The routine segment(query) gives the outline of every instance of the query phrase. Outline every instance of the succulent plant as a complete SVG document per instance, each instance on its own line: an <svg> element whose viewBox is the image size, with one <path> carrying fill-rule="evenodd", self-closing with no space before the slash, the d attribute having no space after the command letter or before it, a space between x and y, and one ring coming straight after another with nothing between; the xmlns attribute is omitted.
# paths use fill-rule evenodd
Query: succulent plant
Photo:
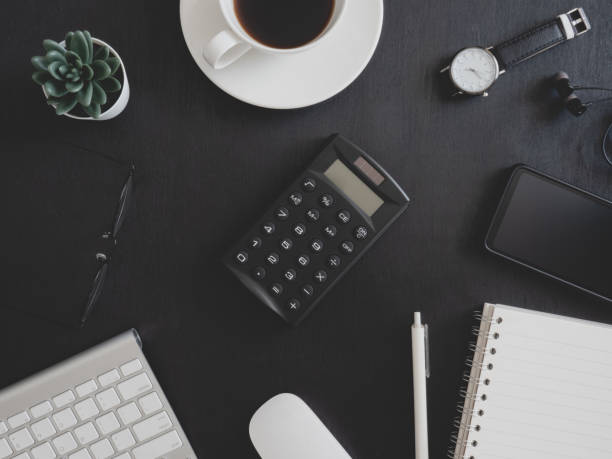
<svg viewBox="0 0 612 459"><path fill-rule="evenodd" d="M32 75L33 80L44 88L50 105L54 106L57 114L61 115L71 111L79 104L86 113L94 118L98 118L101 112L101 108L108 100L107 93L118 92L121 88L121 82L114 77L120 66L120 60L115 56L110 54L108 46L96 46L95 50L89 31L76 31L66 33L65 46L47 38L43 42L43 46L46 51L46 56L33 56L31 61L36 70Z"/></svg>

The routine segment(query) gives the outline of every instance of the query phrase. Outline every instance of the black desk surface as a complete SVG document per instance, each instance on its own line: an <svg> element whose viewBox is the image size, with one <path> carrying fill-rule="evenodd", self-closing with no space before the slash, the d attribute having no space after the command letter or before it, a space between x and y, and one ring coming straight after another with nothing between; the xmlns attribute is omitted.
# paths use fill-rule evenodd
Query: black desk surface
<svg viewBox="0 0 612 459"><path fill-rule="evenodd" d="M384 26L377 52L361 76L343 93L317 106L293 111L273 111L249 106L222 93L199 70L186 49L180 26L178 1L109 0L102 2L24 0L3 5L1 136L66 140L133 160L138 168L135 198L120 239L120 247L100 304L83 331L65 329L3 309L0 316L2 360L0 388L134 326L143 335L144 349L200 457L256 458L246 430L251 415L262 402L279 392L290 391L304 397L354 458L396 458L413 456L412 384L410 334L413 310L421 310L432 331L432 376L429 387L431 457L440 458L446 453L472 322L472 311L488 300L612 323L612 306L490 255L483 248L483 237L511 167L521 161L611 199L612 170L601 158L600 138L612 117L612 105L592 108L579 120L549 102L545 79L560 69L584 83L612 84L612 26L609 1L584 0L582 6L570 1L386 1ZM298 329L290 329L262 305L219 264L222 253L309 162L331 132L341 132L367 150L393 174L413 199L412 205ZM110 122L78 122L54 115L31 80L30 56L41 53L42 38L60 39L66 31L85 27L118 49L127 66L132 92L126 112ZM594 30L501 76L488 98L451 103L441 98L432 78L460 46L493 44L578 5L586 8Z"/></svg>

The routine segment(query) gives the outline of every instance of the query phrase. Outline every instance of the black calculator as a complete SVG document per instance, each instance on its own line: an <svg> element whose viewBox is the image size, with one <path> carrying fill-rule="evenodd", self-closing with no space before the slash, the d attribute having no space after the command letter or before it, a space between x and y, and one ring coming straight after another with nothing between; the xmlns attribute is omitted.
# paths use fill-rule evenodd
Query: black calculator
<svg viewBox="0 0 612 459"><path fill-rule="evenodd" d="M279 197L255 224L224 257L224 264L263 302L290 324L297 324L305 317L334 285L370 247L407 207L409 198L392 177L365 152L341 136L336 134L307 169Z"/></svg>

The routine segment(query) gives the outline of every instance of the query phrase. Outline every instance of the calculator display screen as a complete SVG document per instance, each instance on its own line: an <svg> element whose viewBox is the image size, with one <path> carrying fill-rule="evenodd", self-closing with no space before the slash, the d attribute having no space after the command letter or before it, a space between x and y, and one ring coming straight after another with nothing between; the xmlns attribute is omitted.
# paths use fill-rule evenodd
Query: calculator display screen
<svg viewBox="0 0 612 459"><path fill-rule="evenodd" d="M342 191L359 207L370 217L380 208L384 201L375 193L361 180L340 160L337 158L325 172L324 175Z"/></svg>

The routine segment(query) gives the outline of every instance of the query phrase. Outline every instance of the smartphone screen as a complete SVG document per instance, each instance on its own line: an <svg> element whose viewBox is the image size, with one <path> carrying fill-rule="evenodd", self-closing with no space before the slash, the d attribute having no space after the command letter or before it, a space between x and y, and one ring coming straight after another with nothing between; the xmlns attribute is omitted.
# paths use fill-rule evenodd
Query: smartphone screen
<svg viewBox="0 0 612 459"><path fill-rule="evenodd" d="M608 300L612 302L612 203L565 183L523 166L518 166L513 173L487 235L486 246L490 251Z"/></svg>

